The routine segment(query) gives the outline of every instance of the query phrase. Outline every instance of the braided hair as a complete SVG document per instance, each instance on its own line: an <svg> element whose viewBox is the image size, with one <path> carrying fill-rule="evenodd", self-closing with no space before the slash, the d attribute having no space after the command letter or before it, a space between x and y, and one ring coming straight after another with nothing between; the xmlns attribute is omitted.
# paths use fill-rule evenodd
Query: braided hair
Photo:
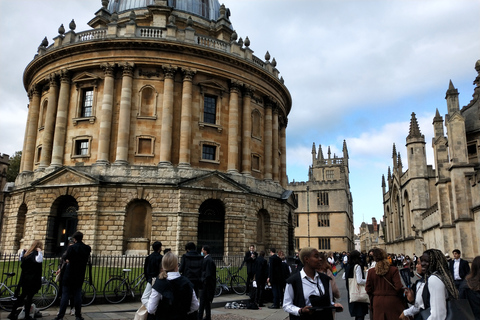
<svg viewBox="0 0 480 320"><path fill-rule="evenodd" d="M426 278L430 277L433 273L437 274L444 284L450 296L454 298L454 299L458 299L458 292L454 284L453 278L448 266L448 263L446 259L444 254L439 250L435 249L429 249L424 252L424 254L428 254L430 262L425 276Z"/></svg>

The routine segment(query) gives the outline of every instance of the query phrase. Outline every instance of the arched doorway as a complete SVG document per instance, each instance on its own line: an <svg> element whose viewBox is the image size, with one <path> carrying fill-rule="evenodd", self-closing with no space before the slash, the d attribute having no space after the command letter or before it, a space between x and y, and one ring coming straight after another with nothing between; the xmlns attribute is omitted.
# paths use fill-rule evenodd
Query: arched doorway
<svg viewBox="0 0 480 320"><path fill-rule="evenodd" d="M21 203L23 204L19 207L17 218L17 220L15 234L14 248L15 250L19 250L21 248L25 248L26 244L21 243L24 238L25 230L26 219L26 215L28 211L27 205L25 203Z"/></svg>
<svg viewBox="0 0 480 320"><path fill-rule="evenodd" d="M199 209L198 228L198 235L197 242L199 248L204 245L209 245L211 248L211 254L218 255L224 255L224 235L225 213L224 205L222 201L215 199L208 199L202 203Z"/></svg>
<svg viewBox="0 0 480 320"><path fill-rule="evenodd" d="M77 231L78 219L78 203L72 196L66 195L65 196L61 196L54 201L51 208L51 212L47 229L47 237L45 243L45 254L52 254L59 257L67 248L69 240L75 231Z"/></svg>
<svg viewBox="0 0 480 320"><path fill-rule="evenodd" d="M259 251L263 251L267 252L267 246L270 240L269 234L270 226L270 217L268 211L264 209L260 209L257 214L256 238L257 250Z"/></svg>

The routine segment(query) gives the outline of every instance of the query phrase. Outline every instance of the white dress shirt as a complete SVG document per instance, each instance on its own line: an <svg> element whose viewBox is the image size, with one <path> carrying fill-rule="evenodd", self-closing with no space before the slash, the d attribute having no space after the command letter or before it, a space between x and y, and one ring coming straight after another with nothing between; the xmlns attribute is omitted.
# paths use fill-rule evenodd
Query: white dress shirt
<svg viewBox="0 0 480 320"><path fill-rule="evenodd" d="M414 304L407 309L403 311L403 312L405 316L413 317L420 312L420 310L425 308L422 296L423 291L425 284L424 282L418 282L418 283L416 287L416 294Z"/></svg>
<svg viewBox="0 0 480 320"><path fill-rule="evenodd" d="M454 280L462 280L459 274L460 260L461 259L455 259L454 261L453 268L454 266L453 270L454 268L454 275L453 273Z"/></svg>
<svg viewBox="0 0 480 320"><path fill-rule="evenodd" d="M434 274L428 278L428 288L430 295L430 308L431 312L430 316L427 320L444 320L447 315L446 300L447 296L446 288L442 280Z"/></svg>
<svg viewBox="0 0 480 320"><path fill-rule="evenodd" d="M302 280L302 285L305 302L305 306L311 306L311 303L309 299L310 295L320 296L319 288L322 291L321 294L325 294L325 289L322 282L319 277L318 273L316 272L313 280L307 276L303 269L300 272L300 276ZM299 311L301 308L293 304L294 293L293 286L287 282L285 289L284 299L283 304L283 310L288 313L296 316L300 316ZM334 304L333 299L332 289L330 284L329 288L330 302L332 305Z"/></svg>
<svg viewBox="0 0 480 320"><path fill-rule="evenodd" d="M160 300L162 299L162 295L157 291L156 291L153 287L148 301L147 308L148 313L153 314L155 314L157 308ZM199 309L199 303L194 290L192 288L192 298L189 312L187 313L191 313ZM179 272L167 272L167 280L173 280L181 276Z"/></svg>

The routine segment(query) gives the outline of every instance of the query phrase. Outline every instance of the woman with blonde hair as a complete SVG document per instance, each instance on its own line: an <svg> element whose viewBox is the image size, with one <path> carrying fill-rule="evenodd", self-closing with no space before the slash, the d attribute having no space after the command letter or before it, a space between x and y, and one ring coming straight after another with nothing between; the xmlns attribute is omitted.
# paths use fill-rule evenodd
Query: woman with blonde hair
<svg viewBox="0 0 480 320"><path fill-rule="evenodd" d="M368 272L366 283L366 291L369 295L372 308L372 320L394 319L398 319L402 313L405 306L403 301L400 297L403 292L403 287L398 268L391 265L387 259L387 256L384 250L377 248L373 248L373 258L376 263L374 268L371 268Z"/></svg>
<svg viewBox="0 0 480 320"><path fill-rule="evenodd" d="M198 300L193 289L193 285L188 278L181 276L178 270L178 258L174 253L170 251L162 258L162 270L159 279L155 281L147 306L147 310L149 314L148 319L188 319L194 312L198 310L199 306Z"/></svg>
<svg viewBox="0 0 480 320"><path fill-rule="evenodd" d="M42 256L43 243L35 239L30 247L21 257L21 268L22 270L18 286L22 288L22 292L14 304L11 312L7 317L10 319L17 319L17 309L24 300L25 319L29 320L34 318L29 315L33 297L39 290L42 284L42 270L43 254Z"/></svg>

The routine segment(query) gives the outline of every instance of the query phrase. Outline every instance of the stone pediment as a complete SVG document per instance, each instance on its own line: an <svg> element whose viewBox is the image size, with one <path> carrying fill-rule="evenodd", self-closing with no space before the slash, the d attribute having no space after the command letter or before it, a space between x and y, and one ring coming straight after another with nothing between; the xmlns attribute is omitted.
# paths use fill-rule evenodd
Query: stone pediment
<svg viewBox="0 0 480 320"><path fill-rule="evenodd" d="M217 171L210 173L186 180L179 183L179 187L184 188L190 188L212 190L218 190L232 192L238 192L243 193L250 192L248 187L239 183L228 177L228 176Z"/></svg>
<svg viewBox="0 0 480 320"><path fill-rule="evenodd" d="M84 173L73 169L69 167L63 167L33 182L32 181L32 186L42 187L59 186L67 186L90 185L96 185L100 183L100 180Z"/></svg>
<svg viewBox="0 0 480 320"><path fill-rule="evenodd" d="M203 91L206 88L222 91L220 92L226 92L228 91L227 88L226 88L217 82L213 80L208 80L204 81L197 83Z"/></svg>

